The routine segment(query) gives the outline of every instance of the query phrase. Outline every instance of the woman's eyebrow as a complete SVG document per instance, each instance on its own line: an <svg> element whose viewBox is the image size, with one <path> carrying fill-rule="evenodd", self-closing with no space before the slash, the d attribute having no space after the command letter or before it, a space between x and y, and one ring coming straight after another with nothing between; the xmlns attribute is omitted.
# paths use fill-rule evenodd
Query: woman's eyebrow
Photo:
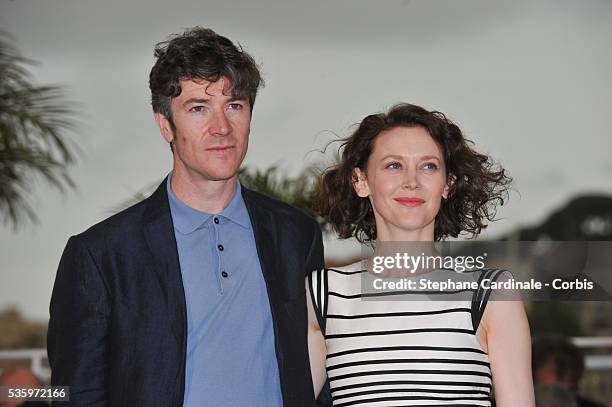
<svg viewBox="0 0 612 407"><path fill-rule="evenodd" d="M442 160L437 156L433 155L427 155L425 156L419 157L423 160L427 160L434 159L440 161Z"/></svg>
<svg viewBox="0 0 612 407"><path fill-rule="evenodd" d="M381 158L381 161L385 160L389 158L395 159L402 160L406 158L405 156L393 154L389 154ZM420 160L427 160L434 159L441 162L441 158L435 155L424 155L426 156L422 156L416 157Z"/></svg>
<svg viewBox="0 0 612 407"><path fill-rule="evenodd" d="M404 158L404 157L400 155L399 155L392 154L385 156L381 158L381 161L385 160L389 158L403 160Z"/></svg>

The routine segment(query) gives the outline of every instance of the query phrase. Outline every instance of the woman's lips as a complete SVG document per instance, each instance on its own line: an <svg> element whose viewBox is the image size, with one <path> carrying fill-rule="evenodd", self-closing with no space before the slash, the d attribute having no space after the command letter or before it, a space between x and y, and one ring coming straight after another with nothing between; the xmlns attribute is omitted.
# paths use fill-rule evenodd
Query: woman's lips
<svg viewBox="0 0 612 407"><path fill-rule="evenodd" d="M401 204L405 206L414 207L419 206L425 203L425 200L424 200L420 198L395 198L396 201Z"/></svg>

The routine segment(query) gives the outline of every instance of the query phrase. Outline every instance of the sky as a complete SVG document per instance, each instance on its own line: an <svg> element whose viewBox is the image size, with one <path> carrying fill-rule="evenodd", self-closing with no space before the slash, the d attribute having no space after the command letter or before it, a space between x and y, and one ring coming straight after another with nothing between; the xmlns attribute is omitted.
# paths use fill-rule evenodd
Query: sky
<svg viewBox="0 0 612 407"><path fill-rule="evenodd" d="M0 309L16 305L28 318L47 320L50 295L58 262L67 239L112 214L113 208L140 189L162 179L171 168L171 154L153 122L147 78L153 63L153 47L169 35L196 25L208 27L242 45L261 66L266 84L258 96L253 116L246 166L263 169L273 165L294 176L308 164L326 159L320 152L329 140L348 135L352 125L368 115L388 108L398 102L410 102L446 113L478 147L495 158L515 180L509 202L497 212L501 219L490 226L485 236L494 237L514 228L538 223L572 197L582 193L612 193L612 140L609 122L612 93L612 1L606 0L514 0L510 1L458 0L233 1L184 1L0 0L0 28L11 33L22 54L38 63L30 70L38 83L62 85L80 112L78 131L71 135L85 153L70 172L78 188L62 194L41 182L32 185L32 202L40 221L15 231L3 225L0 229ZM326 241L329 255L349 257L360 251L353 242L338 244L331 237Z"/></svg>

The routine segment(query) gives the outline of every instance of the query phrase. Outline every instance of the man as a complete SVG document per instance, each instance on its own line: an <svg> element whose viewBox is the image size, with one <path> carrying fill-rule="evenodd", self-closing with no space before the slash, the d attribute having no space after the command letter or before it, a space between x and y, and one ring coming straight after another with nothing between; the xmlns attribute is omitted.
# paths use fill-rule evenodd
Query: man
<svg viewBox="0 0 612 407"><path fill-rule="evenodd" d="M553 402L555 396L565 400L563 405L574 405L578 407L604 407L602 404L578 394L579 386L585 367L584 356L581 350L566 337L559 335L547 334L535 338L532 345L532 368L538 406L561 406L560 402Z"/></svg>
<svg viewBox="0 0 612 407"><path fill-rule="evenodd" d="M254 60L229 40L208 29L194 28L155 47L156 62L149 77L155 120L173 153L173 171L149 198L70 239L61 260L51 300L48 345L53 385L70 385L71 405L128 406L312 406L314 401L307 349L304 273L323 266L321 231L315 221L289 206L240 186L236 175L247 151L251 114L261 78Z"/></svg>

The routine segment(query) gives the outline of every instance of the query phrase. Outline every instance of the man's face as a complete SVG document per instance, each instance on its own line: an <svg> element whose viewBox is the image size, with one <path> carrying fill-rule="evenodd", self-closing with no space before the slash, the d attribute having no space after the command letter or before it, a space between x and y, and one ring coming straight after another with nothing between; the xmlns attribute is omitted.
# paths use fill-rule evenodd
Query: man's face
<svg viewBox="0 0 612 407"><path fill-rule="evenodd" d="M207 180L227 180L235 177L247 151L250 126L250 106L248 100L236 99L223 91L230 87L226 77L222 77L214 83L204 80L182 80L180 84L182 90L179 96L171 100L171 110L175 129L172 128L167 118L160 113L155 113L156 120L166 141L173 143L174 171L178 176L187 178L192 182Z"/></svg>

